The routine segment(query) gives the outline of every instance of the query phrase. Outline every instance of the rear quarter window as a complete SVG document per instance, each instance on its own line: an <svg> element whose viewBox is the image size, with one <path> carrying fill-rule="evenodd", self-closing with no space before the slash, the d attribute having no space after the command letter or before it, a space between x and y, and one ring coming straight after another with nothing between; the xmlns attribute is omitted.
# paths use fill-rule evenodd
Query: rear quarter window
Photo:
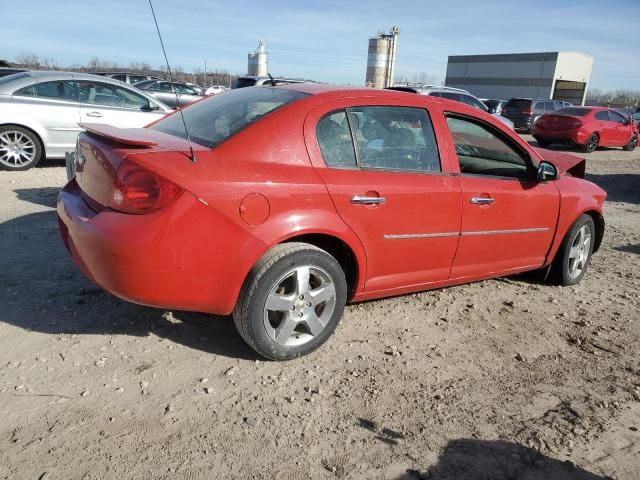
<svg viewBox="0 0 640 480"><path fill-rule="evenodd" d="M265 87L258 88L238 89L200 101L184 109L184 120L189 130L191 140L206 147L213 148L266 115L283 106L307 96L307 94L288 90ZM186 138L184 125L180 114L174 114L153 125L151 129L182 138Z"/></svg>

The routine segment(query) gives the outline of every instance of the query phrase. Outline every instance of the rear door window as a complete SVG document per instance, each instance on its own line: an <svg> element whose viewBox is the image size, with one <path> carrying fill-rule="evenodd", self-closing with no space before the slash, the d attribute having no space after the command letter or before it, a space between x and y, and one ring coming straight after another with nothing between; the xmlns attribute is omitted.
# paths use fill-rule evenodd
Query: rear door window
<svg viewBox="0 0 640 480"><path fill-rule="evenodd" d="M349 122L347 118L346 111L342 110L330 114L322 118L318 123L316 131L319 146L325 161L328 166L340 168L357 168L355 152ZM357 125L359 121L357 114L352 114L352 123Z"/></svg>
<svg viewBox="0 0 640 480"><path fill-rule="evenodd" d="M624 117L618 113L613 111L609 111L608 113L609 113L610 120L617 123L623 124L625 121Z"/></svg>
<svg viewBox="0 0 640 480"><path fill-rule="evenodd" d="M376 169L402 171L433 172L441 171L440 162L434 130L427 111L421 108L377 106L353 107L348 110L351 126L357 147L359 166L364 169Z"/></svg>
<svg viewBox="0 0 640 480"><path fill-rule="evenodd" d="M67 101L78 102L75 81L71 80L65 80L63 81L58 81L44 82L25 87L15 92L14 95L25 96L32 96L36 97Z"/></svg>
<svg viewBox="0 0 640 480"><path fill-rule="evenodd" d="M118 75L113 75L112 78L114 78L116 80L123 81L121 82L126 82L126 75L124 74L116 74Z"/></svg>
<svg viewBox="0 0 640 480"><path fill-rule="evenodd" d="M487 109L485 105L478 100L477 100L469 95L467 95L461 94L460 96L463 103L484 111L488 110Z"/></svg>
<svg viewBox="0 0 640 480"><path fill-rule="evenodd" d="M460 94L449 92L441 92L440 94L442 98L446 98L452 100L460 102L462 101L460 95Z"/></svg>
<svg viewBox="0 0 640 480"><path fill-rule="evenodd" d="M248 126L281 107L307 96L305 93L266 87L251 89L236 89L222 95L209 98L194 104L183 110L185 122L188 126L191 139L197 143L210 148L214 147ZM185 130L181 115L174 114L163 119L149 128L182 138L186 138Z"/></svg>
<svg viewBox="0 0 640 480"><path fill-rule="evenodd" d="M596 120L605 121L610 121L609 114L609 112L605 111L598 111L600 112L596 112L595 116L594 116Z"/></svg>

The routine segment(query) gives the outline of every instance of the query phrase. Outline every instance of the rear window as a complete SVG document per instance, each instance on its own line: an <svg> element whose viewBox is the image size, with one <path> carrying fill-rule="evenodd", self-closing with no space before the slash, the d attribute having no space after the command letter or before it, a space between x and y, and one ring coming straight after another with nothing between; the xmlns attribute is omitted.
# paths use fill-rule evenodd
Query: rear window
<svg viewBox="0 0 640 480"><path fill-rule="evenodd" d="M585 115L589 113L590 109L586 108L572 107L568 107L566 108L562 108L555 111L555 114L562 115L572 116L576 116L580 117Z"/></svg>
<svg viewBox="0 0 640 480"><path fill-rule="evenodd" d="M221 143L238 132L269 113L281 107L308 95L304 93L265 87L233 90L196 103L183 110L185 122L192 140L201 145L211 148ZM183 122L180 114L176 113L155 124L151 129L182 138L186 138Z"/></svg>
<svg viewBox="0 0 640 480"><path fill-rule="evenodd" d="M530 108L532 102L531 100L523 99L510 99L507 103L504 108L506 109L511 108L515 108L523 110Z"/></svg>
<svg viewBox="0 0 640 480"><path fill-rule="evenodd" d="M232 89L243 88L253 86L256 84L256 80L251 78L238 78L235 82L232 87Z"/></svg>

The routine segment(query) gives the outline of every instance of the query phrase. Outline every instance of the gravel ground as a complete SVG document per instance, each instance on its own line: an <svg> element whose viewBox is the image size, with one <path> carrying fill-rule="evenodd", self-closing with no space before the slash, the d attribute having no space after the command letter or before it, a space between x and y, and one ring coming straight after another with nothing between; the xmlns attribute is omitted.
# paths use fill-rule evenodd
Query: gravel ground
<svg viewBox="0 0 640 480"><path fill-rule="evenodd" d="M359 479L634 479L640 478L640 368L638 350L640 331L640 151L600 150L588 156L588 178L608 190L605 239L581 285L570 288L554 287L518 276L349 306L338 330L327 345L309 357L286 363L261 362L242 342L229 318L141 307L112 298L89 283L75 268L59 240L54 206L58 188L64 184L65 172L61 162L45 162L33 171L0 174L0 478L13 479L249 479L348 478Z"/></svg>

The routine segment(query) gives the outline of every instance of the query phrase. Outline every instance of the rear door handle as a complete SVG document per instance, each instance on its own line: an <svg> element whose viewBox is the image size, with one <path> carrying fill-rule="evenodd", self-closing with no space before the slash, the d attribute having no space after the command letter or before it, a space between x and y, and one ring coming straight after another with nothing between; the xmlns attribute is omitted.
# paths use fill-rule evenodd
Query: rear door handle
<svg viewBox="0 0 640 480"><path fill-rule="evenodd" d="M377 197L363 196L357 195L351 197L351 203L353 204L376 205L385 203L385 197Z"/></svg>
<svg viewBox="0 0 640 480"><path fill-rule="evenodd" d="M95 112L88 112L86 115L89 117L99 117L97 118L104 116L99 112L93 111Z"/></svg>
<svg viewBox="0 0 640 480"><path fill-rule="evenodd" d="M489 205L494 203L495 199L487 197L473 197L470 199L470 203L476 205Z"/></svg>

